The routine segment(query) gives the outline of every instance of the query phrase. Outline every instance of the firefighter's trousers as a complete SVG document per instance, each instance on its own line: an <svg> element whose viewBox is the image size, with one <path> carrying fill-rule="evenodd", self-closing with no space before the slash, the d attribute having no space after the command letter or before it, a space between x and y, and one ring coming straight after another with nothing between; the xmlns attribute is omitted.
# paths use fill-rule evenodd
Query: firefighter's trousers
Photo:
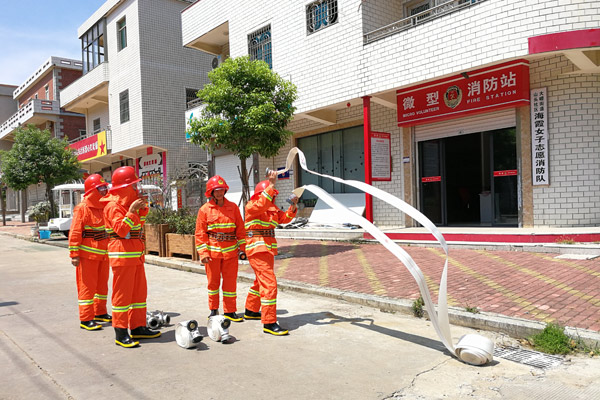
<svg viewBox="0 0 600 400"><path fill-rule="evenodd" d="M262 310L261 323L268 324L277 322L276 311L277 287L277 283L274 271L274 255L268 252L259 252L247 257L255 273L256 278L248 294L245 307L249 310L254 312L258 312Z"/></svg>
<svg viewBox="0 0 600 400"><path fill-rule="evenodd" d="M215 310L219 308L219 289L221 285L221 278L222 276L223 307L224 313L232 313L237 311L236 302L237 296L236 292L238 269L238 261L236 256L228 259L220 258L214 258L209 263L205 265L208 284L208 304L210 310Z"/></svg>
<svg viewBox="0 0 600 400"><path fill-rule="evenodd" d="M146 326L146 312L147 282L145 273L144 264L140 262L140 264L119 266L112 266L113 276L112 310L113 314L112 326L116 328L129 328L134 329L142 326Z"/></svg>
<svg viewBox="0 0 600 400"><path fill-rule="evenodd" d="M107 313L107 309L106 305L107 301L109 270L109 262L107 257L99 260L93 260L84 258L80 258L80 263L76 270L76 278L78 295L79 313L80 321L88 321L93 320L96 315L102 315Z"/></svg>

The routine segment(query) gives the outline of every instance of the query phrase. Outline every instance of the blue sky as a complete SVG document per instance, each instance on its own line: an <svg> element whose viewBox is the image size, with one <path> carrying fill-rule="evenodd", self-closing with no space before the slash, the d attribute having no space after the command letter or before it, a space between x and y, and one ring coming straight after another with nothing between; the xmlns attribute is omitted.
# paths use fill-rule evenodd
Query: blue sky
<svg viewBox="0 0 600 400"><path fill-rule="evenodd" d="M21 85L32 74L51 56L56 56L77 59L81 59L81 46L76 30L107 0L0 0L0 84Z"/></svg>

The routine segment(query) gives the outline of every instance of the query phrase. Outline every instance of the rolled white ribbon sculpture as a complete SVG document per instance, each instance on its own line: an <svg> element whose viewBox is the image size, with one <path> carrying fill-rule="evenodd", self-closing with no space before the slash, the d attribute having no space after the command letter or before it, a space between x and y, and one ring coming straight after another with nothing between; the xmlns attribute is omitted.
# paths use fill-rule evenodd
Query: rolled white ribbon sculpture
<svg viewBox="0 0 600 400"><path fill-rule="evenodd" d="M400 199L382 190L360 181L346 180L312 171L307 168L305 156L301 150L295 147L288 153L285 169L277 171L278 175L288 171L293 165L294 158L298 155L299 163L302 169L312 174L327 178L356 188L377 198L391 205L416 220L430 232L440 244L446 254L446 258L439 287L438 304L438 309L436 313L423 273L409 254L369 221L349 209L320 187L313 185L305 185L293 191L299 198L304 189L309 190L331 207L342 213L347 221L355 225L359 225L369 233L404 264L417 283L430 319L439 337L446 348L461 361L474 365L483 365L493 360L494 343L490 339L474 334L463 335L455 347L452 343L448 314L447 301L447 282L448 248L444 237L434 224L422 213Z"/></svg>

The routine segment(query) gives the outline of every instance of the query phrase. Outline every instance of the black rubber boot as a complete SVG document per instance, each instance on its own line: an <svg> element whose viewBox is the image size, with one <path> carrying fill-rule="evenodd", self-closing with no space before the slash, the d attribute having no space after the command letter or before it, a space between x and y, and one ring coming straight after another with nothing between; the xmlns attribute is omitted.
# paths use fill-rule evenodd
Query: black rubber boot
<svg viewBox="0 0 600 400"><path fill-rule="evenodd" d="M277 322L269 324L264 324L263 331L264 333L273 334L271 335L281 336L289 334L289 331L284 329L279 326Z"/></svg>
<svg viewBox="0 0 600 400"><path fill-rule="evenodd" d="M243 318L238 315L234 312L232 313L224 313L224 317L234 322L243 322Z"/></svg>
<svg viewBox="0 0 600 400"><path fill-rule="evenodd" d="M244 318L248 320L254 320L261 319L261 313L259 312L249 311L251 310L246 309L244 314Z"/></svg>
<svg viewBox="0 0 600 400"><path fill-rule="evenodd" d="M116 345L119 345L126 348L131 348L139 346L139 342L138 341L134 341L129 334L127 329L125 328L116 328L115 326L115 333L116 337L115 341Z"/></svg>
<svg viewBox="0 0 600 400"><path fill-rule="evenodd" d="M96 330L100 330L102 329L102 325L99 324L92 320L88 321L80 321L80 328L83 329L90 331Z"/></svg>
<svg viewBox="0 0 600 400"><path fill-rule="evenodd" d="M155 331L150 329L145 326L141 326L131 330L131 335L133 338L140 339L144 339L157 338L161 336L161 332L159 331Z"/></svg>
<svg viewBox="0 0 600 400"><path fill-rule="evenodd" d="M210 313L208 317L206 318L209 319L211 317L218 315L219 315L219 310L217 309L213 310L210 310Z"/></svg>
<svg viewBox="0 0 600 400"><path fill-rule="evenodd" d="M96 315L94 318L94 321L107 322L112 322L112 316L108 314L104 314L100 315Z"/></svg>

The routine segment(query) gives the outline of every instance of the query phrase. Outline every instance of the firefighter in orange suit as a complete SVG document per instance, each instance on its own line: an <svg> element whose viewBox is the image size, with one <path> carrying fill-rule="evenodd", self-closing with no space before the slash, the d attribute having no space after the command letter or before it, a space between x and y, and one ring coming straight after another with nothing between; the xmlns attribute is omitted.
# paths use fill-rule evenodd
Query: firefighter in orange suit
<svg viewBox="0 0 600 400"><path fill-rule="evenodd" d="M127 166L115 170L112 177L112 185L109 196L101 200L107 203L104 212L106 230L109 236L108 249L108 257L113 274L112 303L113 326L116 334L116 344L127 348L136 347L140 343L132 339L145 338L155 338L160 336L161 332L151 330L146 327L146 308L147 284L144 267L144 244L142 230L148 210L145 199L141 198L138 189L139 179L133 167ZM128 327L132 332L129 336Z"/></svg>
<svg viewBox="0 0 600 400"><path fill-rule="evenodd" d="M73 217L69 234L69 247L71 262L76 268L76 278L78 295L80 327L87 330L99 330L103 327L95 321L109 322L113 319L107 312L107 301L109 270L109 264L107 254L108 237L105 231L103 211L105 204L99 201L108 193L108 185L100 175L92 174L84 181L84 199L73 209Z"/></svg>
<svg viewBox="0 0 600 400"><path fill-rule="evenodd" d="M236 314L236 304L237 296L236 292L238 269L238 251L245 251L245 234L244 223L237 205L224 197L229 188L224 179L218 175L208 179L205 196L211 200L203 205L198 212L195 233L195 243L201 262L205 265L208 284L208 303L210 311L209 317L218 315L219 303L219 290L222 278L223 307L224 317L234 322L242 322L243 318Z"/></svg>
<svg viewBox="0 0 600 400"><path fill-rule="evenodd" d="M252 197L245 207L246 253L251 266L255 272L256 278L247 296L244 319L261 319L263 326L263 332L279 336L290 333L278 325L276 314L277 283L274 271L274 257L277 253L277 243L274 230L278 224L284 224L289 222L296 216L298 198L294 198L286 213L279 209L274 203L275 198L278 194L275 185L277 176L275 171L269 171L268 179L258 183ZM262 315L260 311L262 306Z"/></svg>

